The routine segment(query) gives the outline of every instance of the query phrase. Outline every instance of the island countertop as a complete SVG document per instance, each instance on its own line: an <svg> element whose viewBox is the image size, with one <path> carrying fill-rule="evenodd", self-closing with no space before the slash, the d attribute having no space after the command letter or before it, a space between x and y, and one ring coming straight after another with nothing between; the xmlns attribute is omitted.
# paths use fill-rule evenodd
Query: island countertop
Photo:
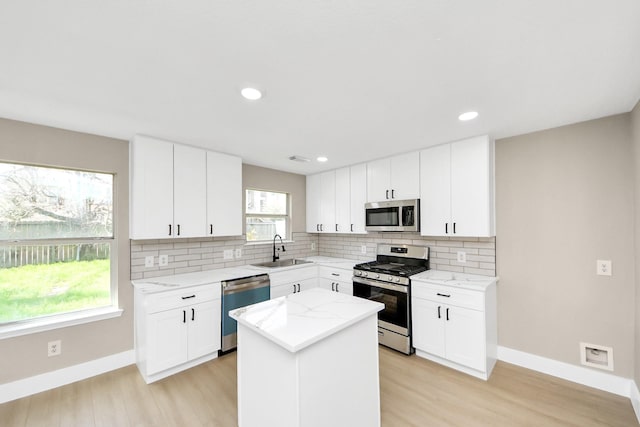
<svg viewBox="0 0 640 427"><path fill-rule="evenodd" d="M293 353L297 352L376 313L384 308L384 304L318 288L308 290L230 311L229 315L238 322Z"/></svg>

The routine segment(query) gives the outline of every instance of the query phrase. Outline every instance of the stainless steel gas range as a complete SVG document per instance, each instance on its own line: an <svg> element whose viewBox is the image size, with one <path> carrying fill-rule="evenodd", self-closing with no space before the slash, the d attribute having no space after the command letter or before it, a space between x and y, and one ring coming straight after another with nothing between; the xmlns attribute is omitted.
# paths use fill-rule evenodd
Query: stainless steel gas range
<svg viewBox="0 0 640 427"><path fill-rule="evenodd" d="M353 295L386 304L384 310L378 313L378 325L379 343L406 354L413 353L411 337L411 312L410 301L411 283L410 276L414 275L429 269L429 248L420 246L380 244L377 247L377 255L376 260L354 266L353 279Z"/></svg>

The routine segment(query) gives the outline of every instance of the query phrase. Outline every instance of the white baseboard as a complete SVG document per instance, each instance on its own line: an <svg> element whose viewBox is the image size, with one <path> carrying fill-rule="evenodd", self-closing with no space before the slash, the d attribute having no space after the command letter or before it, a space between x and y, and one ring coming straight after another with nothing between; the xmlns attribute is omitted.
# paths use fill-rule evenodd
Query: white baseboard
<svg viewBox="0 0 640 427"><path fill-rule="evenodd" d="M637 418L640 424L640 391L638 388L638 386L635 381L631 381L630 392L630 399L635 412Z"/></svg>
<svg viewBox="0 0 640 427"><path fill-rule="evenodd" d="M500 346L498 346L498 359L505 362L520 366L577 383L626 397L631 399L630 392L632 380L603 372L599 372L589 368L575 365Z"/></svg>
<svg viewBox="0 0 640 427"><path fill-rule="evenodd" d="M0 404L65 385L130 365L135 363L135 350L130 350L124 352L108 356L73 366L0 385Z"/></svg>

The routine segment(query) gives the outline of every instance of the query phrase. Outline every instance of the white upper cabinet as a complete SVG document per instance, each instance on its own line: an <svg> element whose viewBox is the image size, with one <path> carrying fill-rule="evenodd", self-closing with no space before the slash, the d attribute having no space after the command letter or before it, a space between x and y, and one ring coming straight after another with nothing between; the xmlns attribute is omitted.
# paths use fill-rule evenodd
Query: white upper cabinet
<svg viewBox="0 0 640 427"><path fill-rule="evenodd" d="M367 200L367 168L366 164L358 164L350 167L350 215L351 221L349 231L355 233L366 233L365 226L365 204Z"/></svg>
<svg viewBox="0 0 640 427"><path fill-rule="evenodd" d="M419 197L420 189L420 158L418 152L413 152L378 160L367 163L367 202L374 202L388 200L394 200L415 199Z"/></svg>
<svg viewBox="0 0 640 427"><path fill-rule="evenodd" d="M494 202L493 198L494 184L494 143L487 135L425 149L420 154L421 234L431 236L470 236L487 237L495 235L494 226Z"/></svg>
<svg viewBox="0 0 640 427"><path fill-rule="evenodd" d="M221 153L207 152L206 183L207 200L206 213L206 234L212 236L233 236L242 235L242 220L243 216L242 195L242 163L241 158Z"/></svg>
<svg viewBox="0 0 640 427"><path fill-rule="evenodd" d="M210 236L211 224L215 225L213 235L242 235L241 176L241 162L239 158L228 156L217 164L213 170L208 164L216 164L208 159L208 154L213 154L212 159L217 157L217 153L209 153L205 150L145 136L135 135L130 144L130 238L135 239L149 239L201 237ZM211 182L216 182L223 190L212 192ZM220 234L216 232L220 223ZM207 171L213 171L210 177Z"/></svg>
<svg viewBox="0 0 640 427"><path fill-rule="evenodd" d="M307 232L320 233L365 233L364 226L364 206L366 199L366 165L362 164L322 173L306 176L307 213Z"/></svg>

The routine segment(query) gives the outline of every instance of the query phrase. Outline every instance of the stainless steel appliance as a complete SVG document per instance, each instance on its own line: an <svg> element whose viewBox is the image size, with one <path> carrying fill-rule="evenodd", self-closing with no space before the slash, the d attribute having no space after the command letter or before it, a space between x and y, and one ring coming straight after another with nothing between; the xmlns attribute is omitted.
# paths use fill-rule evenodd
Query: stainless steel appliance
<svg viewBox="0 0 640 427"><path fill-rule="evenodd" d="M420 231L420 199L411 199L409 200L396 200L368 203L365 204L365 230L370 231Z"/></svg>
<svg viewBox="0 0 640 427"><path fill-rule="evenodd" d="M222 282L222 335L221 352L226 352L237 347L237 322L228 315L229 311L270 299L270 281L267 273L258 275L240 278Z"/></svg>
<svg viewBox="0 0 640 427"><path fill-rule="evenodd" d="M378 313L378 329L379 343L386 346L407 354L413 353L411 337L411 308L410 304L411 288L410 276L425 271L429 269L429 248L420 246L379 244L377 248L377 255L376 260L354 266L353 287L354 296L365 298L385 304L385 308Z"/></svg>

